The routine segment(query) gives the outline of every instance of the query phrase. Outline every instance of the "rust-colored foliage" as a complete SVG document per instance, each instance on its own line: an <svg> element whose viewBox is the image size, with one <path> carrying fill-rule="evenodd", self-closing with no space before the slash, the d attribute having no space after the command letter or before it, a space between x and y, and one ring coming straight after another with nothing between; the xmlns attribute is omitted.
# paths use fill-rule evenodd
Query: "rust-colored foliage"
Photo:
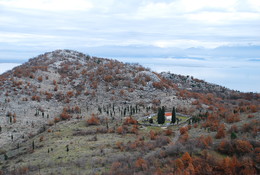
<svg viewBox="0 0 260 175"><path fill-rule="evenodd" d="M150 138L151 140L155 140L156 138L156 133L152 130L150 130Z"/></svg>
<svg viewBox="0 0 260 175"><path fill-rule="evenodd" d="M117 128L117 133L119 134L123 134L124 129L122 128L124 127L120 126Z"/></svg>
<svg viewBox="0 0 260 175"><path fill-rule="evenodd" d="M181 127L179 130L181 135L186 134L184 133L188 132L188 128L186 127Z"/></svg>
<svg viewBox="0 0 260 175"><path fill-rule="evenodd" d="M121 163L119 162L114 162L112 165L110 171L112 175L113 173L114 172L121 166Z"/></svg>
<svg viewBox="0 0 260 175"><path fill-rule="evenodd" d="M125 95L125 91L124 90L120 90L119 94L122 96Z"/></svg>
<svg viewBox="0 0 260 175"><path fill-rule="evenodd" d="M174 133L173 132L172 129L168 129L166 130L165 131L165 135L170 136Z"/></svg>
<svg viewBox="0 0 260 175"><path fill-rule="evenodd" d="M113 78L111 75L105 75L104 77L104 81L108 82L112 82Z"/></svg>
<svg viewBox="0 0 260 175"><path fill-rule="evenodd" d="M246 140L235 140L234 144L233 145L234 150L237 154L241 154L248 153L253 151L253 146Z"/></svg>
<svg viewBox="0 0 260 175"><path fill-rule="evenodd" d="M163 83L161 82L153 82L152 84L154 88L163 90L164 88Z"/></svg>
<svg viewBox="0 0 260 175"><path fill-rule="evenodd" d="M68 114L68 113L63 111L60 115L60 118L63 120L67 120L71 118L72 116Z"/></svg>
<svg viewBox="0 0 260 175"><path fill-rule="evenodd" d="M180 169L181 170L185 169L184 168L184 164L181 158L179 158L175 160L175 163L176 167Z"/></svg>
<svg viewBox="0 0 260 175"><path fill-rule="evenodd" d="M135 165L136 167L141 169L144 170L148 169L148 167L147 163L144 159L140 158L136 160Z"/></svg>
<svg viewBox="0 0 260 175"><path fill-rule="evenodd" d="M38 79L39 82L42 82L43 81L43 77L41 76L39 76Z"/></svg>
<svg viewBox="0 0 260 175"><path fill-rule="evenodd" d="M124 125L129 125L130 124L134 125L138 124L138 121L134 119L131 117L127 117L124 122Z"/></svg>
<svg viewBox="0 0 260 175"><path fill-rule="evenodd" d="M53 95L53 94L46 91L45 93L46 97L47 101L48 100L52 99Z"/></svg>
<svg viewBox="0 0 260 175"><path fill-rule="evenodd" d="M91 117L91 118L87 120L87 124L90 125L99 125L100 123L99 117L98 119L93 113Z"/></svg>
<svg viewBox="0 0 260 175"><path fill-rule="evenodd" d="M225 129L225 125L223 124L221 124L217 131L217 133L215 137L217 139L224 138L226 135Z"/></svg>
<svg viewBox="0 0 260 175"><path fill-rule="evenodd" d="M34 101L36 101L40 102L40 98L41 100L40 96L38 96L34 95L34 97L33 95L31 99Z"/></svg>
<svg viewBox="0 0 260 175"><path fill-rule="evenodd" d="M249 107L251 112L255 113L255 112L259 111L258 110L256 105L250 105Z"/></svg>
<svg viewBox="0 0 260 175"><path fill-rule="evenodd" d="M74 96L74 95L73 91L68 91L67 93L67 97L70 98Z"/></svg>
<svg viewBox="0 0 260 175"><path fill-rule="evenodd" d="M198 126L198 124L196 123L192 126L195 128L199 127Z"/></svg>
<svg viewBox="0 0 260 175"><path fill-rule="evenodd" d="M60 118L59 117L55 117L54 119L54 123L58 123L60 120Z"/></svg>
<svg viewBox="0 0 260 175"><path fill-rule="evenodd" d="M184 134L180 136L178 141L180 141L182 143L186 142L187 140L188 142L189 136L188 132L185 132Z"/></svg>
<svg viewBox="0 0 260 175"><path fill-rule="evenodd" d="M138 125L133 125L132 130L131 128L131 133L138 134Z"/></svg>
<svg viewBox="0 0 260 175"><path fill-rule="evenodd" d="M192 162L192 159L189 153L187 152L185 152L182 156L181 158L183 162L186 162L184 163L188 164Z"/></svg>

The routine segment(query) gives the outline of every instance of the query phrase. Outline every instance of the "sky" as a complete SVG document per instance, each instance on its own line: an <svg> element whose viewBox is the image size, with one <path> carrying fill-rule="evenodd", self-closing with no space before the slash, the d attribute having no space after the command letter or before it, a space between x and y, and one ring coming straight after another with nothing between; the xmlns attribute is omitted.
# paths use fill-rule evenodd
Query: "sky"
<svg viewBox="0 0 260 175"><path fill-rule="evenodd" d="M260 46L260 0L72 0L0 0L0 62L8 62L8 60L15 62L28 59L48 51L59 49L72 49L98 56L114 56L111 52L119 52L118 56L130 57L141 51L146 53L139 54L148 56L156 50L161 53L165 53L164 57L177 56L173 54L178 52L178 56L189 56L195 53L185 50L191 48L200 49L204 49L203 54L208 53L207 50L212 50L223 47L243 47ZM260 59L259 49L253 59ZM170 50L175 53L168 52ZM215 57L214 53L211 57Z"/></svg>

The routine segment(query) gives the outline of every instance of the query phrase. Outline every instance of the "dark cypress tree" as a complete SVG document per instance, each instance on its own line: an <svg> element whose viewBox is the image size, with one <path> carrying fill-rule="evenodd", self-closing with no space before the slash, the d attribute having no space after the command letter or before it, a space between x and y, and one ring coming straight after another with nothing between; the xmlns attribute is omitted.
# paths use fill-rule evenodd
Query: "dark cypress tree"
<svg viewBox="0 0 260 175"><path fill-rule="evenodd" d="M162 110L159 106L158 111L157 118L158 124L162 124Z"/></svg>
<svg viewBox="0 0 260 175"><path fill-rule="evenodd" d="M172 113L171 123L175 123L176 121L176 108L174 107L173 106Z"/></svg>
<svg viewBox="0 0 260 175"><path fill-rule="evenodd" d="M7 160L8 158L7 154L5 152L4 156L4 160Z"/></svg>
<svg viewBox="0 0 260 175"><path fill-rule="evenodd" d="M66 145L66 151L69 152L69 145Z"/></svg>
<svg viewBox="0 0 260 175"><path fill-rule="evenodd" d="M166 119L165 116L165 107L163 105L161 114L162 116L162 124L164 124Z"/></svg>
<svg viewBox="0 0 260 175"><path fill-rule="evenodd" d="M35 145L34 140L32 143L32 148L34 151Z"/></svg>

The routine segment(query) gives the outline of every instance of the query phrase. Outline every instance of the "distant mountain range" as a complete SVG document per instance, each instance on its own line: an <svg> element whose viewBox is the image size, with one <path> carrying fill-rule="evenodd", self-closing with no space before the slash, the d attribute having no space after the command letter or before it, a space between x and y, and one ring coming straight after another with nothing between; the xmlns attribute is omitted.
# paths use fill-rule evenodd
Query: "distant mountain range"
<svg viewBox="0 0 260 175"><path fill-rule="evenodd" d="M212 49L202 48L203 47L198 48L192 47L194 48L183 49L174 47L170 48L164 48L152 46L137 46L139 45L121 46L112 45L110 46L105 46L83 47L76 49L87 54L102 57L127 57L131 58L142 57L156 58L160 57L161 58L182 57L187 57L196 59L198 58L202 59L208 57L213 58L226 57L238 59L242 59L257 60L257 58L260 58L260 46L253 45L243 46L223 46ZM19 62L21 63L27 61L28 58L46 51L46 49L39 49L27 48L7 49L0 49L0 63L13 62ZM68 49L74 49L73 47Z"/></svg>

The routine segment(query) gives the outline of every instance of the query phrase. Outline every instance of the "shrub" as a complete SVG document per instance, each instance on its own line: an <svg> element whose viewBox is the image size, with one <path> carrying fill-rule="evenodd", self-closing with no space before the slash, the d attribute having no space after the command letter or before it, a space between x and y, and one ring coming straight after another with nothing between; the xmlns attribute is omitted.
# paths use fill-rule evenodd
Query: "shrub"
<svg viewBox="0 0 260 175"><path fill-rule="evenodd" d="M144 170L148 169L148 167L147 163L144 159L140 158L137 160L136 159L135 165L136 167L141 169Z"/></svg>
<svg viewBox="0 0 260 175"><path fill-rule="evenodd" d="M226 140L222 140L217 149L219 152L226 154L232 154L233 153L233 149L231 143Z"/></svg>
<svg viewBox="0 0 260 175"><path fill-rule="evenodd" d="M235 140L233 144L233 146L235 153L240 154L248 153L253 151L253 146L246 140Z"/></svg>
<svg viewBox="0 0 260 175"><path fill-rule="evenodd" d="M226 134L225 129L225 125L223 124L218 128L217 133L215 137L217 139L224 138Z"/></svg>
<svg viewBox="0 0 260 175"><path fill-rule="evenodd" d="M189 153L187 152L185 152L182 156L181 158L183 162L187 163L191 163L192 161L192 159Z"/></svg>
<svg viewBox="0 0 260 175"><path fill-rule="evenodd" d="M55 117L54 119L54 123L58 123L60 120L60 118L59 117Z"/></svg>
<svg viewBox="0 0 260 175"><path fill-rule="evenodd" d="M63 112L60 114L60 118L63 120L67 120L71 118L72 116L67 113L67 112Z"/></svg>
<svg viewBox="0 0 260 175"><path fill-rule="evenodd" d="M38 79L39 82L42 82L43 81L43 77L41 76L39 76Z"/></svg>
<svg viewBox="0 0 260 175"><path fill-rule="evenodd" d="M172 135L173 133L172 129L167 129L166 131L165 129L165 134L168 136Z"/></svg>
<svg viewBox="0 0 260 175"><path fill-rule="evenodd" d="M124 129L122 128L124 127L120 126L117 128L117 133L119 134L123 134Z"/></svg>
<svg viewBox="0 0 260 175"><path fill-rule="evenodd" d="M184 133L188 132L188 128L186 127L181 127L179 130L181 135L186 134Z"/></svg>
<svg viewBox="0 0 260 175"><path fill-rule="evenodd" d="M99 117L98 119L93 113L91 117L91 118L87 120L87 125L99 125L100 123Z"/></svg>
<svg viewBox="0 0 260 175"><path fill-rule="evenodd" d="M256 116L252 115L248 115L248 118L254 118Z"/></svg>
<svg viewBox="0 0 260 175"><path fill-rule="evenodd" d="M131 117L127 117L124 122L124 125L128 125L131 124L135 125L138 124L138 121L134 119Z"/></svg>

